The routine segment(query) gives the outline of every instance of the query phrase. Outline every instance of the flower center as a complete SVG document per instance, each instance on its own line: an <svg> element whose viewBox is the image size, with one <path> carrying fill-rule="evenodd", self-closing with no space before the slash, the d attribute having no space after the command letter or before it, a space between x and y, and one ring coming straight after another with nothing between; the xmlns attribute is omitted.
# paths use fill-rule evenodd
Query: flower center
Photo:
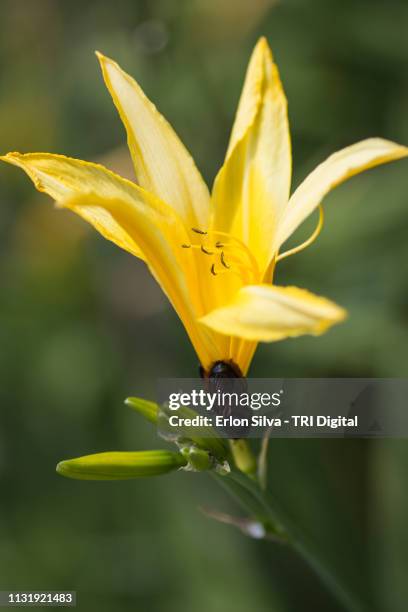
<svg viewBox="0 0 408 612"><path fill-rule="evenodd" d="M199 236L198 242L193 242L189 244L182 244L181 247L187 249L195 249L205 256L209 258L209 270L214 277L225 273L232 273L236 274L243 280L248 283L257 282L260 278L259 266L254 256L245 243L238 238L225 232L217 231L205 231L195 228L191 228L193 232Z"/></svg>

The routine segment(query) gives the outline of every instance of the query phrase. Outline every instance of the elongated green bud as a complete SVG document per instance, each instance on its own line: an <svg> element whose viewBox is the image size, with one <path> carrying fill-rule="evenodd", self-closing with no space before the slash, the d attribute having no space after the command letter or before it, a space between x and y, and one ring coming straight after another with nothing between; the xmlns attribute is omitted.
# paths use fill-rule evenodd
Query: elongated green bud
<svg viewBox="0 0 408 612"><path fill-rule="evenodd" d="M145 418L151 422L158 425L160 431L167 432L168 412L165 408L160 408L158 404L152 401L136 397L130 397L125 399L125 404L135 410ZM210 428L201 428L206 431L206 437L201 437L195 436L191 437L191 441L197 446L212 453L216 457L222 460L226 458L228 454L228 447L226 441L218 437L215 431ZM183 407L178 410L179 415L188 418L192 418L198 414L189 407Z"/></svg>
<svg viewBox="0 0 408 612"><path fill-rule="evenodd" d="M230 439L230 445L233 457L236 465L239 470L253 478L256 475L257 463L256 459L251 450L246 439Z"/></svg>
<svg viewBox="0 0 408 612"><path fill-rule="evenodd" d="M191 437L192 441L199 447L210 452L218 458L223 459L228 455L228 448L226 440L219 438L215 430L210 427L199 428L203 433L207 433L204 437L194 436ZM196 411L188 407L183 406L178 411L179 416L186 418L193 418L199 414Z"/></svg>
<svg viewBox="0 0 408 612"><path fill-rule="evenodd" d="M196 428L194 435L184 432L181 427L178 437L179 441L184 440L189 440L198 447L208 451L215 457L222 460L226 458L229 452L226 440L219 438L215 430L210 427L203 426ZM159 409L158 424L159 435L166 439L174 441L177 437L177 430L172 430L169 425L168 421L170 414L168 407L164 405ZM178 409L177 414L180 417L193 419L199 415L193 408L183 406Z"/></svg>
<svg viewBox="0 0 408 612"><path fill-rule="evenodd" d="M119 480L160 475L183 467L187 464L187 460L181 453L164 450L153 450L149 451L123 452L107 452L85 456L69 460L62 461L58 464L56 469L59 474L71 478L85 480Z"/></svg>
<svg viewBox="0 0 408 612"><path fill-rule="evenodd" d="M154 402L140 398L136 397L130 397L125 399L125 404L138 412L144 417L152 423L156 424L158 419L159 406Z"/></svg>

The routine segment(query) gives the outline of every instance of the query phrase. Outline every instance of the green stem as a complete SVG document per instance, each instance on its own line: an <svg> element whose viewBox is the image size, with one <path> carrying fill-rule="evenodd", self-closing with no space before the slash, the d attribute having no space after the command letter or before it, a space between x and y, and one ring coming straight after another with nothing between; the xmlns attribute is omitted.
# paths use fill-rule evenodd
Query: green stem
<svg viewBox="0 0 408 612"><path fill-rule="evenodd" d="M363 612L369 608L358 600L354 594L349 591L319 558L313 548L299 532L277 506L276 501L271 499L269 495L261 490L253 480L237 472L232 472L227 477L215 476L217 480L254 518L262 523L271 536L275 537L288 545L303 558L346 611L353 612Z"/></svg>

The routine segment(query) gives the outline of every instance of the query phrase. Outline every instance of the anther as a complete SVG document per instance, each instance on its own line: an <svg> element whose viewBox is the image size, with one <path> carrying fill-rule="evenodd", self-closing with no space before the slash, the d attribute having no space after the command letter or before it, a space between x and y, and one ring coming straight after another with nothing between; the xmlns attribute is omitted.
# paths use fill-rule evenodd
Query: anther
<svg viewBox="0 0 408 612"><path fill-rule="evenodd" d="M246 244L240 238L231 235L225 232L212 230L206 231L193 227L190 230L206 238L195 243L180 245L184 248L196 249L208 256L215 257L219 254L219 259L211 265L210 270L213 277L227 272L236 274L247 283L255 281L260 278L259 268L256 259ZM224 272L220 269L220 265L225 268ZM243 262L242 257L248 260Z"/></svg>
<svg viewBox="0 0 408 612"><path fill-rule="evenodd" d="M209 255L213 255L214 253L210 251L208 251L202 244L201 247L201 251L206 254Z"/></svg>
<svg viewBox="0 0 408 612"><path fill-rule="evenodd" d="M224 267L228 269L229 267L230 269L230 265L227 264L225 260L224 253L222 250L220 258L221 262L221 263Z"/></svg>

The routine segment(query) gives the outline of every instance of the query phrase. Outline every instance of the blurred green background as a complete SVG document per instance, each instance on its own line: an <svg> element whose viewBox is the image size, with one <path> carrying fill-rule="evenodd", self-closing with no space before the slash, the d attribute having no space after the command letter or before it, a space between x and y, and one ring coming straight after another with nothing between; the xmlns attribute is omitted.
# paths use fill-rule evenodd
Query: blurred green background
<svg viewBox="0 0 408 612"><path fill-rule="evenodd" d="M0 487L0 589L77 589L79 609L90 611L259 611L340 610L306 566L281 546L249 540L231 528L204 518L199 506L235 513L235 507L206 475L177 474L152 480L114 483L88 483L64 480L53 469L60 459L98 451L144 449L164 446L153 430L121 403L128 394L154 397L157 376L196 376L197 363L184 331L142 263L108 243L72 214L55 211L49 198L36 193L21 172L5 165L0 168ZM248 58L259 35L267 36L279 65L288 98L294 150L294 185L331 152L368 136L382 136L408 144L408 4L402 0L217 0L131 0L68 2L56 0L1 0L0 33L0 151L50 151L102 162L124 175L132 176L123 130L101 78L93 50L98 49L115 58L137 80L179 132L210 185L223 158ZM298 285L331 298L350 310L349 320L320 338L307 337L259 347L251 372L257 376L293 376L404 377L408 375L407 162L402 161L354 178L328 197L324 233L310 249L278 266L277 283ZM274 440L270 446L270 487L280 504L372 610L406 612L408 598L407 441L321 440ZM296 243L309 233L312 221L298 231Z"/></svg>

